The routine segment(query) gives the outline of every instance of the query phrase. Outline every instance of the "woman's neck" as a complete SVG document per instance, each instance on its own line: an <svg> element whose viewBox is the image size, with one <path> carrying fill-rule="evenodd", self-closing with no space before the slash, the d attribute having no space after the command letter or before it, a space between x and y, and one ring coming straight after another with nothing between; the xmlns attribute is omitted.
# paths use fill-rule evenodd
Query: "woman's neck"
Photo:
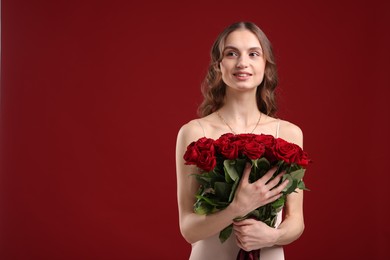
<svg viewBox="0 0 390 260"><path fill-rule="evenodd" d="M252 125L258 120L260 113L257 104L255 92L250 92L230 93L227 91L225 96L224 105L219 109L219 113L224 117L226 121L237 126L245 128Z"/></svg>

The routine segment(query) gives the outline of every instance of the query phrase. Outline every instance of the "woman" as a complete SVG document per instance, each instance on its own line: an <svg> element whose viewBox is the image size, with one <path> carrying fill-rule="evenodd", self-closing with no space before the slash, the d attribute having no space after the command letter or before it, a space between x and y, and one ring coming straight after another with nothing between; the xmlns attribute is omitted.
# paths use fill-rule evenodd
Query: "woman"
<svg viewBox="0 0 390 260"><path fill-rule="evenodd" d="M265 176L253 183L247 182L250 170L249 164L245 169L234 199L228 207L218 212L208 215L198 215L193 212L194 196L198 188L197 180L190 174L198 172L194 165L185 165L183 155L188 144L204 136L215 139L228 132L235 134L243 133L268 134L285 139L302 147L303 139L302 132L299 127L286 121L274 118L276 108L274 93L277 83L277 73L271 46L266 36L255 24L248 22L240 22L231 25L222 32L214 43L211 52L211 62L208 73L203 86L204 101L199 108L201 118L190 121L181 128L178 134L176 151L179 218L181 232L186 241L192 244L192 249L190 259L195 260L235 259L240 248L249 251L256 249L261 249L260 254L262 260L270 259L275 260L284 259L282 246L290 243L298 238L304 230L303 211L303 195L301 190L288 195L285 208L284 221L279 213L276 229L259 221L248 219L238 222L232 221L237 217L243 216L261 206L276 200L281 196L281 191L287 186L287 180L278 186L281 175L267 183L276 169L271 169ZM220 242L218 237L220 230L233 223L235 233L224 243Z"/></svg>

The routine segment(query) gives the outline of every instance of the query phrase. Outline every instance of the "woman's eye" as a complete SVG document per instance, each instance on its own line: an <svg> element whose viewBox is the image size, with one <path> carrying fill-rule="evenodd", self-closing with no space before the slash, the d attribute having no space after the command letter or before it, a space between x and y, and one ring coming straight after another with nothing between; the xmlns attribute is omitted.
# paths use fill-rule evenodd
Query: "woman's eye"
<svg viewBox="0 0 390 260"><path fill-rule="evenodd" d="M250 56L260 56L260 53L256 52L252 52L251 51Z"/></svg>
<svg viewBox="0 0 390 260"><path fill-rule="evenodd" d="M226 56L229 56L234 57L239 55L235 52L231 51L232 52L228 52L227 51Z"/></svg>

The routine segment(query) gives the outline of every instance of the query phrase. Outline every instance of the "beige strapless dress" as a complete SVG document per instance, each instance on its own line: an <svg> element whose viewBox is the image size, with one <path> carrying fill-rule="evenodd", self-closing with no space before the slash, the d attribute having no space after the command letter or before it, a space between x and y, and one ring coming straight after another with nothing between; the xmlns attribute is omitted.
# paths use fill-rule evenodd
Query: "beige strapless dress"
<svg viewBox="0 0 390 260"><path fill-rule="evenodd" d="M219 233L207 239L198 241L192 244L192 248L191 253L189 260L236 260L237 255L239 251L239 248L236 243L234 232L223 244L219 240ZM262 248L260 252L260 260L284 260L284 254L282 246L275 246L268 248ZM280 211L277 217L276 228L281 223L282 215Z"/></svg>

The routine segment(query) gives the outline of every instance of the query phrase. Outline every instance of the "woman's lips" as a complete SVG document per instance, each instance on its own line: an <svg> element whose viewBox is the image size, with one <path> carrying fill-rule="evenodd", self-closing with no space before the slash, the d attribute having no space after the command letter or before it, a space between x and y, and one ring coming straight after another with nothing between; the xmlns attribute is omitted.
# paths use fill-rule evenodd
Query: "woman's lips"
<svg viewBox="0 0 390 260"><path fill-rule="evenodd" d="M239 73L235 73L233 74L235 78L237 78L239 80L245 80L249 79L252 75L252 74L244 72L237 72Z"/></svg>

